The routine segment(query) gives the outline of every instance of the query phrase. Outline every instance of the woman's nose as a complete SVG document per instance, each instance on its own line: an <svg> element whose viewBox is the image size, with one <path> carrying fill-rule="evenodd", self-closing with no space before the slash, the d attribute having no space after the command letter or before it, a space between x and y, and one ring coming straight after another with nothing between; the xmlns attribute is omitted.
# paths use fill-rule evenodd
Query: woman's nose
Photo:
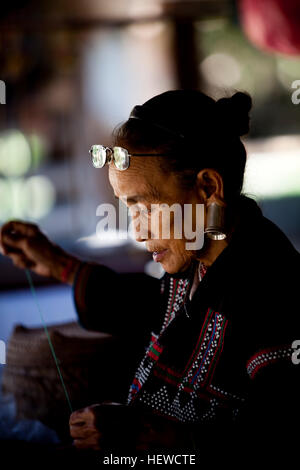
<svg viewBox="0 0 300 470"><path fill-rule="evenodd" d="M149 237L147 231L141 228L139 223L134 226L134 234L135 240L139 242L143 242L147 241Z"/></svg>

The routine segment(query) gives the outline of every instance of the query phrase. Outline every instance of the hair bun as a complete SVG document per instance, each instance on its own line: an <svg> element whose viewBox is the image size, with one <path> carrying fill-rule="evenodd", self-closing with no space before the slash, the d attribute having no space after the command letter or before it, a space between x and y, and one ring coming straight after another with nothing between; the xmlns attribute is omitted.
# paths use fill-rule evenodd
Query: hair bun
<svg viewBox="0 0 300 470"><path fill-rule="evenodd" d="M249 113L252 107L252 100L250 95L246 93L242 92L236 92L234 95L228 98L222 98L215 102L218 108L217 112L221 121L221 125L225 131L237 136L243 136L249 132Z"/></svg>

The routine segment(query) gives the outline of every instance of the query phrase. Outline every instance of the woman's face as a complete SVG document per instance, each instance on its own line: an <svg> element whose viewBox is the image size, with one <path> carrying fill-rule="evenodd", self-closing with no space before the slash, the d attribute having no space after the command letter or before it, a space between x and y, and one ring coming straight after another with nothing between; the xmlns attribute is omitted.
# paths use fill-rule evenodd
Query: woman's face
<svg viewBox="0 0 300 470"><path fill-rule="evenodd" d="M154 259L161 264L164 270L170 274L186 270L191 262L193 251L186 249L186 242L194 240L177 237L174 228L178 221L174 216L174 212L170 211L169 235L166 225L167 218L159 216L158 205L167 204L167 208L175 203L182 205L201 203L200 197L194 189L188 192L180 188L178 180L174 174L167 174L163 172L158 163L158 159L163 157L131 157L129 169L122 171L117 170L112 162L109 167L109 180L116 197L120 198L128 207L132 220L136 241L145 242L148 252L160 252L154 255ZM193 230L195 230L195 223L196 217L193 210ZM151 211L151 204L155 205ZM184 237L184 229L182 231Z"/></svg>

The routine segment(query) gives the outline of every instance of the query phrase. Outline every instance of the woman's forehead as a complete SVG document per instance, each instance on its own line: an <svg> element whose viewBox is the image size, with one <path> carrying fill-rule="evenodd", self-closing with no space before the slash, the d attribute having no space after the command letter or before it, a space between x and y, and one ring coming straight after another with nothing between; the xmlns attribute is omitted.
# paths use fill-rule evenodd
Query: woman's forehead
<svg viewBox="0 0 300 470"><path fill-rule="evenodd" d="M155 184L155 180L148 179L145 175L139 174L135 175L128 170L123 172L117 170L109 172L110 183L114 191L116 197L131 199L135 198L137 203L139 198L141 200L159 198L160 194L159 187L160 186Z"/></svg>
<svg viewBox="0 0 300 470"><path fill-rule="evenodd" d="M160 189L164 182L164 176L161 170L155 165L147 161L143 165L142 161L136 162L131 159L130 166L127 170L123 171L118 170L113 166L110 165L109 170L109 181L114 190L116 196L119 197L122 195L147 195L150 197L157 196L161 193ZM138 160L145 160L143 157Z"/></svg>

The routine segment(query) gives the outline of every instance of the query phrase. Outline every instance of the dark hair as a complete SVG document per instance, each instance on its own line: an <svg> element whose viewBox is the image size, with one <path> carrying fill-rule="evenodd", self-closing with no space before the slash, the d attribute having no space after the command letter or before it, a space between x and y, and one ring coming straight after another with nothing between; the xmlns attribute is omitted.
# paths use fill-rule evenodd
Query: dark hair
<svg viewBox="0 0 300 470"><path fill-rule="evenodd" d="M140 106L134 107L128 120L115 128L113 132L114 145L124 146L133 151L144 151L154 153L168 153L169 157L161 157L160 162L162 170L176 173L184 187L191 188L198 172L205 168L212 168L219 172L224 182L224 196L227 201L234 200L240 196L242 188L246 161L246 151L240 137L249 132L249 112L252 106L252 100L249 94L242 92L236 92L233 96L221 98L217 101L198 90L171 90L155 96Z"/></svg>

